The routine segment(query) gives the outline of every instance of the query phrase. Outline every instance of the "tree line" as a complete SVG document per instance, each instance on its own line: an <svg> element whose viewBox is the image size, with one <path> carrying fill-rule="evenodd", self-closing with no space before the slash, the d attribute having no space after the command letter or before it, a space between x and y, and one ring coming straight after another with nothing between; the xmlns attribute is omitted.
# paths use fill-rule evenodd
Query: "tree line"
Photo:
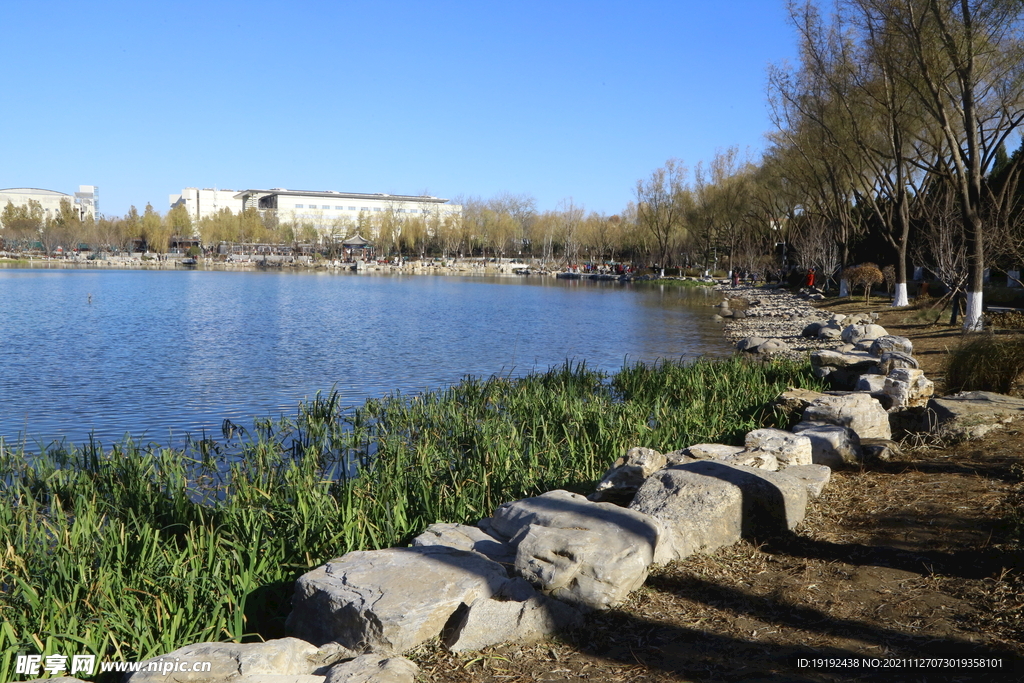
<svg viewBox="0 0 1024 683"><path fill-rule="evenodd" d="M807 0L786 5L799 41L798 63L769 67L768 102L775 129L769 133L767 149L756 159L732 146L691 168L674 158L636 183L631 201L615 215L592 212L570 198L543 212L529 194L502 193L491 198L464 197L453 200L463 211L406 215L396 207L343 219L223 211L193 223L183 206L161 215L148 205L141 215L134 207L123 217L80 221L69 208L48 220L37 207L6 207L1 217L5 239L57 244L81 241L122 249L141 244L159 252L176 236L196 235L207 245L223 242L314 245L328 254L354 233L372 240L379 255L525 257L569 264L585 261L626 261L649 266L758 271L789 265L815 268L829 277L865 259L892 266L896 305L906 304L909 263L924 263L951 290L967 291L966 329L978 329L981 317L983 274L987 264L1007 268L1024 262L1024 192L1019 184L1024 155L1020 132L1024 114L1024 4L1016 0L838 0L828 4Z"/></svg>

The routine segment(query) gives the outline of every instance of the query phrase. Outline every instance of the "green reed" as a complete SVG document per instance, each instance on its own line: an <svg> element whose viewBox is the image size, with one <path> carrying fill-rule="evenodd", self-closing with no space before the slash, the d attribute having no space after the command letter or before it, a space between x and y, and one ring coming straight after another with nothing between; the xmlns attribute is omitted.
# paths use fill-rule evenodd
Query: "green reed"
<svg viewBox="0 0 1024 683"><path fill-rule="evenodd" d="M96 442L34 456L0 446L0 680L12 680L16 654L94 654L101 658L140 660L198 641L239 641L282 636L293 583L301 573L347 551L403 545L432 522L474 523L503 502L561 487L587 493L612 462L631 446L643 445L666 451L705 441L738 443L747 430L776 421L767 403L787 386L818 386L805 365L752 363L738 359L630 366L611 377L573 364L520 378L467 379L448 389L411 396L395 394L345 410L336 392L302 404L293 420L260 420L248 431L226 422L222 440L205 438L182 450L145 448L129 439L106 449Z"/></svg>

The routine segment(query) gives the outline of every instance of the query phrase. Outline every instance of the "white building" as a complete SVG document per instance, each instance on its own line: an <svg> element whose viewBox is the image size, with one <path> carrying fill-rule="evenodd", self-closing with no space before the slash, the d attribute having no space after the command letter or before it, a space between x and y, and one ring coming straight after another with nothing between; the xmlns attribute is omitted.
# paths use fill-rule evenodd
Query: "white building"
<svg viewBox="0 0 1024 683"><path fill-rule="evenodd" d="M447 204L448 200L430 196L419 196L352 193L325 191L304 191L276 188L267 190L246 190L235 195L242 203L243 209L253 208L262 213L274 211L280 221L311 222L317 225L333 224L345 218L355 224L361 215L370 216L376 213L393 212L400 214L404 217L443 218L452 214L461 214L461 205Z"/></svg>
<svg viewBox="0 0 1024 683"><path fill-rule="evenodd" d="M56 191L36 188L13 188L0 190L0 213L9 202L16 206L28 205L30 201L38 202L43 210L44 217L51 219L59 215L61 202L67 200L78 212L80 218L95 217L98 209L98 187L89 185L80 185L77 193L70 195Z"/></svg>
<svg viewBox="0 0 1024 683"><path fill-rule="evenodd" d="M390 210L405 217L444 218L452 214L461 215L462 205L447 204L449 200L430 196L418 196L291 190L281 188L244 190L184 188L180 194L169 195L170 208L184 204L193 222L217 213L226 207L236 214L253 207L262 215L272 212L281 222L311 223L319 229L349 221L354 225L362 214L366 219Z"/></svg>
<svg viewBox="0 0 1024 683"><path fill-rule="evenodd" d="M222 209L226 208L237 214L243 210L242 201L236 197L238 190L203 188L184 188L180 194L169 195L169 202L172 209L179 205L184 205L194 223L203 218L214 215Z"/></svg>

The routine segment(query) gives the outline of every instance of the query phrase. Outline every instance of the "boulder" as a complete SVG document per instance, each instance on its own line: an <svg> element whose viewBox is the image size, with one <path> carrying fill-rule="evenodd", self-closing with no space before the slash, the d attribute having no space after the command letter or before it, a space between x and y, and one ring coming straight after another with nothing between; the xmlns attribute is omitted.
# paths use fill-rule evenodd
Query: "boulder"
<svg viewBox="0 0 1024 683"><path fill-rule="evenodd" d="M862 457L864 462L870 462L878 460L887 461L896 456L900 455L901 451L897 443L889 439L872 439L870 438L861 440L861 447Z"/></svg>
<svg viewBox="0 0 1024 683"><path fill-rule="evenodd" d="M739 453L731 456L720 458L717 460L734 465L754 468L773 472L778 471L781 467L779 462L774 453L766 451L752 450L744 450Z"/></svg>
<svg viewBox="0 0 1024 683"><path fill-rule="evenodd" d="M732 317L735 319L743 319L747 317L747 312L742 309L737 309L733 311Z"/></svg>
<svg viewBox="0 0 1024 683"><path fill-rule="evenodd" d="M821 322L811 322L805 326L801 332L801 336L807 338L816 338L823 325Z"/></svg>
<svg viewBox="0 0 1024 683"><path fill-rule="evenodd" d="M803 421L837 425L851 428L861 440L868 438L891 439L891 430L886 411L879 402L866 393L852 393L848 394L823 396L810 404L803 414Z"/></svg>
<svg viewBox="0 0 1024 683"><path fill-rule="evenodd" d="M665 528L656 559L660 563L687 557L695 553L709 553L720 547L734 543L745 535L778 533L795 527L804 517L807 498L806 487L801 481L782 472L770 472L731 465L723 462L703 460L696 462L667 468L651 475L637 493L629 507L658 519Z"/></svg>
<svg viewBox="0 0 1024 683"><path fill-rule="evenodd" d="M246 644L206 642L189 645L146 661L138 671L125 676L125 683L154 683L158 681L180 683L215 683L243 680L264 676L312 677L315 672L339 661L357 656L358 652L337 646L321 648L298 638L282 638L259 643ZM183 663L209 662L211 670L201 672L163 671L163 663L172 665L179 661ZM147 670L151 664L156 668L152 671Z"/></svg>
<svg viewBox="0 0 1024 683"><path fill-rule="evenodd" d="M475 553L437 545L351 552L301 576L296 583L292 610L285 625L290 632L308 641L319 644L335 641L346 647L366 653L391 654L401 653L441 633L447 621L460 606L499 594L509 581L506 571L501 565Z"/></svg>
<svg viewBox="0 0 1024 683"><path fill-rule="evenodd" d="M892 409L899 409L922 406L926 405L934 392L934 383L927 379L922 371L918 369L898 368L891 371L886 378L883 391L892 401Z"/></svg>
<svg viewBox="0 0 1024 683"><path fill-rule="evenodd" d="M490 520L490 528L516 548L515 572L555 598L574 604L602 610L618 604L633 590L642 585L654 556L661 530L658 521L636 510L622 508L612 504L592 502L580 495L559 490L499 506Z"/></svg>
<svg viewBox="0 0 1024 683"><path fill-rule="evenodd" d="M871 394L882 394L886 383L886 376L879 374L867 374L860 377L854 388L858 391L865 391Z"/></svg>
<svg viewBox="0 0 1024 683"><path fill-rule="evenodd" d="M357 657L351 661L336 665L329 670L324 683L414 683L419 670L418 666L413 662L402 657L383 657L379 655L368 654Z"/></svg>
<svg viewBox="0 0 1024 683"><path fill-rule="evenodd" d="M583 615L570 605L534 592L532 596L522 601L485 599L478 601L467 607L451 625L443 638L445 645L453 652L473 651L504 642L533 643L566 631L579 628L583 623Z"/></svg>
<svg viewBox="0 0 1024 683"><path fill-rule="evenodd" d="M827 340L831 340L840 338L843 330L837 326L829 325L823 326L819 330L817 336L818 339Z"/></svg>
<svg viewBox="0 0 1024 683"><path fill-rule="evenodd" d="M873 324L849 324L842 330L841 337L844 342L854 344L867 340L873 340L888 335L887 331L881 326Z"/></svg>
<svg viewBox="0 0 1024 683"><path fill-rule="evenodd" d="M745 437L746 452L764 452L772 454L778 463L779 467L812 463L812 448L811 441L807 437L781 430L764 428L751 431ZM744 454L739 454L735 457L740 457Z"/></svg>
<svg viewBox="0 0 1024 683"><path fill-rule="evenodd" d="M810 465L800 465L787 468L786 474L797 478L805 484L808 494L814 498L818 498L831 479L831 469L825 465L817 464Z"/></svg>
<svg viewBox="0 0 1024 683"><path fill-rule="evenodd" d="M928 403L928 408L936 424L943 432L952 436L968 438L976 438L982 436L993 428L1012 421L1024 416L1024 399L983 391L972 391L931 399Z"/></svg>
<svg viewBox="0 0 1024 683"><path fill-rule="evenodd" d="M810 440L812 449L812 462L816 465L822 465L832 468L841 466L845 463L858 463L861 459L860 440L855 432L847 427L831 424L824 424L812 422L800 422L792 428L794 432L806 437Z"/></svg>
<svg viewBox="0 0 1024 683"><path fill-rule="evenodd" d="M682 464L696 460L697 458L692 457L687 453L686 449L679 449L665 454L666 460L666 466Z"/></svg>
<svg viewBox="0 0 1024 683"><path fill-rule="evenodd" d="M684 449L680 452L693 460L721 459L732 456L743 451L742 447L719 444L695 444ZM681 462L672 464L685 464Z"/></svg>
<svg viewBox="0 0 1024 683"><path fill-rule="evenodd" d="M760 354L785 353L791 351L791 348L784 342L778 339L769 339L757 347L757 352Z"/></svg>
<svg viewBox="0 0 1024 683"><path fill-rule="evenodd" d="M805 408L812 402L825 394L811 390L799 388L791 388L779 394L772 402L787 413L796 412L802 413Z"/></svg>
<svg viewBox="0 0 1024 683"><path fill-rule="evenodd" d="M886 352L881 355L877 364L878 372L883 375L888 375L893 369L902 368L917 369L919 366L917 361L912 356L898 352Z"/></svg>
<svg viewBox="0 0 1024 683"><path fill-rule="evenodd" d="M825 366L836 368L843 368L861 374L867 373L875 368L878 359L868 353L855 351L847 353L826 349L811 352L810 359L812 367Z"/></svg>
<svg viewBox="0 0 1024 683"><path fill-rule="evenodd" d="M752 353L757 351L759 346L767 341L766 339L759 337L748 337L740 340L736 345L737 350L750 352Z"/></svg>
<svg viewBox="0 0 1024 683"><path fill-rule="evenodd" d="M885 353L892 352L901 353L911 357L913 351L913 344L908 338L891 334L876 338L871 342L870 353L877 357L881 357Z"/></svg>
<svg viewBox="0 0 1024 683"><path fill-rule="evenodd" d="M416 547L437 546L444 546L459 550L476 552L495 562L508 566L514 564L515 550L506 544L477 527L453 523L436 523L428 526L425 531L413 539L412 545Z"/></svg>
<svg viewBox="0 0 1024 683"><path fill-rule="evenodd" d="M628 450L626 454L616 460L612 467L597 486L595 492L587 497L593 501L604 501L628 503L644 480L654 472L666 466L667 462L666 456L653 449L642 447L635 447Z"/></svg>
<svg viewBox="0 0 1024 683"><path fill-rule="evenodd" d="M848 316L843 320L844 327L846 326L862 324L873 322L874 318L872 318L870 313L856 313Z"/></svg>

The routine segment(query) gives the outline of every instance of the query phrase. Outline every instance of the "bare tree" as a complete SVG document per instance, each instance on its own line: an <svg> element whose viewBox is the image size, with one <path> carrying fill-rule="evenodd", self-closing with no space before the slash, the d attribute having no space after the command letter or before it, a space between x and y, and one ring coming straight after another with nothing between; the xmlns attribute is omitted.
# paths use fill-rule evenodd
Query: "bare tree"
<svg viewBox="0 0 1024 683"><path fill-rule="evenodd" d="M687 189L685 180L686 170L682 163L675 159L669 159L662 168L655 170L648 179L638 181L635 190L638 224L650 234L657 247L658 253L658 262L663 270L670 260L671 246L674 239L683 228L684 199Z"/></svg>

